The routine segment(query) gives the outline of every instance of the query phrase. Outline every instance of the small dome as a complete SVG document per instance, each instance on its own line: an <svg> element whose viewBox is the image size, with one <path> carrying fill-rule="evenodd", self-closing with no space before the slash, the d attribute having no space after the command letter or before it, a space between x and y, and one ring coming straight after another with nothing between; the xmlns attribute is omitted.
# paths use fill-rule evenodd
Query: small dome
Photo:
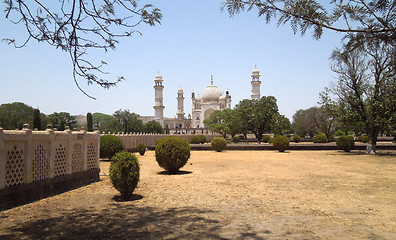
<svg viewBox="0 0 396 240"><path fill-rule="evenodd" d="M202 98L198 93L196 97L195 96L195 101L199 102L202 101Z"/></svg>
<svg viewBox="0 0 396 240"><path fill-rule="evenodd" d="M162 75L158 72L155 77L155 79L160 80L162 80Z"/></svg>
<svg viewBox="0 0 396 240"><path fill-rule="evenodd" d="M219 97L219 100L224 100L222 101L226 100L226 96L224 95L223 95Z"/></svg>
<svg viewBox="0 0 396 240"><path fill-rule="evenodd" d="M183 93L183 89L180 87L179 86L178 93Z"/></svg>
<svg viewBox="0 0 396 240"><path fill-rule="evenodd" d="M202 95L203 100L206 101L214 101L219 100L220 96L222 96L223 95L220 89L216 86L212 84L213 85L208 86L204 91Z"/></svg>

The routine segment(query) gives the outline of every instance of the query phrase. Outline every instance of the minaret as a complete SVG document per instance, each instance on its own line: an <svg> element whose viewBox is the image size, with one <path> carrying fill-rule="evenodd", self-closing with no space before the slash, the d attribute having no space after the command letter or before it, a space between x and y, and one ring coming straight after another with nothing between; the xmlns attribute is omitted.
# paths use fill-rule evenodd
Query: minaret
<svg viewBox="0 0 396 240"><path fill-rule="evenodd" d="M251 77L252 77L251 86L252 84L252 93L251 98L254 100L260 100L260 86L261 84L259 71L255 65L255 69L253 69Z"/></svg>
<svg viewBox="0 0 396 240"><path fill-rule="evenodd" d="M156 121L161 124L162 127L164 127L164 123L163 110L165 108L163 105L163 89L164 87L162 83L163 82L162 77L162 76L158 71L158 73L155 77L155 83L154 87L155 91L155 104L153 108L155 109L155 121Z"/></svg>
<svg viewBox="0 0 396 240"><path fill-rule="evenodd" d="M178 101L177 110L177 118L180 120L184 119L184 101L183 90L181 87L178 89L177 96L177 103Z"/></svg>

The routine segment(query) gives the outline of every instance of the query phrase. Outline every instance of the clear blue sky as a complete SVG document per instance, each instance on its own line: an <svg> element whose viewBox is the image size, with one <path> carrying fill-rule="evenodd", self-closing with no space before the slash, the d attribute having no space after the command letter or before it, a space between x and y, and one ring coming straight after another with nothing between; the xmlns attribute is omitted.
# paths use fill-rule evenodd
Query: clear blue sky
<svg viewBox="0 0 396 240"><path fill-rule="evenodd" d="M90 56L99 60L104 59L109 65L104 69L111 73L110 77L124 76L126 80L107 90L94 85L87 86L83 79L80 84L85 91L97 98L95 101L82 94L73 83L70 58L67 53L50 47L42 43L31 42L25 49L15 49L4 42L0 42L0 104L18 101L39 109L46 114L64 111L75 115L98 112L111 114L120 109L126 109L144 116L154 115L154 78L158 70L164 77L164 116L169 117L175 116L177 108L176 103L177 90L180 86L185 90L185 114L191 113L191 91L201 94L210 82L210 74L214 75L214 83L223 91L230 90L233 108L241 99L250 98L251 92L251 72L256 64L261 74L261 95L276 97L280 113L291 119L294 113L299 109L305 109L317 105L319 93L334 80L335 74L330 70L328 58L335 47L339 46L342 35L325 30L322 39L318 41L312 39L309 32L304 36L294 35L289 25L277 27L275 22L266 25L264 18L258 18L255 11L244 12L232 18L225 12L220 11L221 1L206 0L162 1L149 1L162 10L163 17L161 25L153 27L143 26L138 27L142 34L121 41L116 50L108 53L95 53ZM23 27L11 25L1 13L0 24L0 38L11 37L22 40L21 36L26 36ZM0 6L4 10L4 2Z"/></svg>

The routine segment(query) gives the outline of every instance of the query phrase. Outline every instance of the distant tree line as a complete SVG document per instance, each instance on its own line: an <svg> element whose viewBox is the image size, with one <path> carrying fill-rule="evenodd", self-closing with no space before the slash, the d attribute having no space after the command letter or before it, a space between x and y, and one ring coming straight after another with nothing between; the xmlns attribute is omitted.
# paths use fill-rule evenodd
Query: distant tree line
<svg viewBox="0 0 396 240"><path fill-rule="evenodd" d="M77 117L66 112L57 112L47 115L40 112L40 110L19 102L0 104L0 127L6 130L22 129L24 124L27 123L32 129L43 130L47 129L47 125L51 125L52 128L62 131L68 127L72 130L79 130L83 127L89 131L93 131L96 127L99 131L116 133L119 132L125 133L132 132L159 133L163 132L161 125L155 121L151 121L145 124L144 125L138 114L132 113L128 110L117 110L113 115L109 115L101 113L87 113L87 125L77 125Z"/></svg>

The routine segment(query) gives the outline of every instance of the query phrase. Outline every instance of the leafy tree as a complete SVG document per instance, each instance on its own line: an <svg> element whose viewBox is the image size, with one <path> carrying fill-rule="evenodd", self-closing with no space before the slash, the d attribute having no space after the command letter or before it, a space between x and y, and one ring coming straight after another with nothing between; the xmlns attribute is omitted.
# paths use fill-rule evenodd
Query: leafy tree
<svg viewBox="0 0 396 240"><path fill-rule="evenodd" d="M332 69L338 76L338 80L331 88L327 90L335 96L335 102L343 102L352 116L356 117L355 122L363 122L370 140L367 148L367 152L375 151L378 133L392 124L393 119L396 111L396 76L395 49L394 47L381 41L374 40L358 46L352 46L345 44L342 49L338 49L334 51L331 58L332 62Z"/></svg>
<svg viewBox="0 0 396 240"><path fill-rule="evenodd" d="M294 33L300 32L303 36L308 29L313 29L312 37L315 39L320 39L324 29L338 32L347 33L351 42L362 41L369 39L378 39L382 41L395 43L396 39L396 9L394 1L381 0L363 1L365 0L350 1L336 0L332 1L325 7L316 0L226 0L222 7L222 10L226 9L229 13L232 16L246 10L258 9L258 17L264 17L267 23L276 18L278 26L289 22Z"/></svg>
<svg viewBox="0 0 396 240"><path fill-rule="evenodd" d="M22 129L23 125L23 124L27 123L31 126L33 126L33 116L34 108L23 103L19 102L15 102L13 103L9 103L0 105L0 126L4 129L12 130L17 129Z"/></svg>
<svg viewBox="0 0 396 240"><path fill-rule="evenodd" d="M278 113L273 116L274 117L273 122L274 124L272 128L275 135L281 135L289 133L291 129L291 124L289 119L285 116Z"/></svg>
<svg viewBox="0 0 396 240"><path fill-rule="evenodd" d="M72 131L74 128L75 130L77 121L76 120L76 116L73 116L66 112L55 112L47 116L53 128L55 128L60 131L64 131L66 126L69 126Z"/></svg>
<svg viewBox="0 0 396 240"><path fill-rule="evenodd" d="M242 133L243 134L246 141L247 141L247 135L249 131L250 127L250 119L252 118L253 110L252 106L253 102L253 100L247 99L242 99L235 107L235 109L238 120L240 123L240 133Z"/></svg>
<svg viewBox="0 0 396 240"><path fill-rule="evenodd" d="M301 136L306 136L304 135L309 134L311 138L313 138L316 132L316 124L315 124L313 111L311 109L307 109L303 110L304 109L300 109L293 115L293 119L292 128L294 132Z"/></svg>
<svg viewBox="0 0 396 240"><path fill-rule="evenodd" d="M220 134L225 138L226 138L227 134L229 131L228 126L223 122L225 121L224 116L225 115L222 110L215 110L205 121L204 119L204 123L211 131L216 132Z"/></svg>
<svg viewBox="0 0 396 240"><path fill-rule="evenodd" d="M106 73L102 70L102 66L108 64L105 62L95 63L86 56L90 50L101 49L106 52L110 49L115 49L118 43L118 39L131 36L135 33L141 34L137 28L138 25L142 23L152 26L160 22L162 15L159 9L154 7L150 4L141 6L137 0L98 0L94 1L84 0L62 0L49 2L40 0L31 1L17 0L5 0L5 17L15 24L23 24L27 33L27 39L20 44L16 43L15 39L9 38L3 39L18 48L26 46L31 39L44 43L68 53L71 59L73 66L73 77L77 86L82 92L88 96L80 87L77 80L80 77L86 80L89 84L95 83L105 88L115 85L124 78L120 77L114 81L105 80L102 75Z"/></svg>
<svg viewBox="0 0 396 240"><path fill-rule="evenodd" d="M113 128L117 128L117 124L118 124L114 116L101 113L93 113L92 115L92 119L94 127L97 127L99 131L104 132L109 132L107 131L115 132L120 130L116 130Z"/></svg>
<svg viewBox="0 0 396 240"><path fill-rule="evenodd" d="M240 115L238 113L236 109L224 109L223 112L224 123L227 127L227 133L231 135L231 138L234 138L235 135L241 133L242 133L242 119Z"/></svg>
<svg viewBox="0 0 396 240"><path fill-rule="evenodd" d="M33 116L33 129L42 130L41 119L41 115L39 109L34 109Z"/></svg>
<svg viewBox="0 0 396 240"><path fill-rule="evenodd" d="M252 117L250 120L250 129L255 135L258 142L260 142L264 133L266 132L270 132L274 123L274 117L278 112L278 107L276 102L276 98L272 96L263 96L260 100L256 101L257 100L252 100L253 102L252 106L253 112Z"/></svg>
<svg viewBox="0 0 396 240"><path fill-rule="evenodd" d="M331 137L336 130L336 120L334 116L332 116L330 110L326 110L326 108L324 107L312 107L313 117L314 122L315 120L316 132L317 132L325 134L328 139Z"/></svg>
<svg viewBox="0 0 396 240"><path fill-rule="evenodd" d="M41 130L43 130L47 128L47 123L48 125L49 121L47 117L44 113L40 113L41 125Z"/></svg>
<svg viewBox="0 0 396 240"><path fill-rule="evenodd" d="M116 111L113 115L115 118L118 124L121 128L124 133L133 132L143 132L144 130L144 126L142 120L140 119L138 114L134 113L132 113L128 110L121 110L121 109Z"/></svg>
<svg viewBox="0 0 396 240"><path fill-rule="evenodd" d="M300 109L293 115L293 122L292 127L294 131L298 134L302 136L309 134L311 138L318 133L324 133L328 139L336 130L336 120L335 116L331 115L330 108L327 103L326 107L324 104L322 107L312 107L308 109L304 110ZM329 109L325 109L328 105Z"/></svg>
<svg viewBox="0 0 396 240"><path fill-rule="evenodd" d="M241 133L242 120L236 110L230 109L225 109L223 110L217 110L212 113L209 118L204 121L205 125L207 125L211 131L219 133L225 138L227 137L227 134L230 134L232 138L237 134Z"/></svg>
<svg viewBox="0 0 396 240"><path fill-rule="evenodd" d="M157 122L154 120L147 122L144 126L144 128L145 132L150 133L157 133L162 134L163 132L163 130L161 124Z"/></svg>
<svg viewBox="0 0 396 240"><path fill-rule="evenodd" d="M86 116L87 120L87 131L89 132L93 132L94 128L93 130L93 122L92 115L91 113L87 113L87 118Z"/></svg>

